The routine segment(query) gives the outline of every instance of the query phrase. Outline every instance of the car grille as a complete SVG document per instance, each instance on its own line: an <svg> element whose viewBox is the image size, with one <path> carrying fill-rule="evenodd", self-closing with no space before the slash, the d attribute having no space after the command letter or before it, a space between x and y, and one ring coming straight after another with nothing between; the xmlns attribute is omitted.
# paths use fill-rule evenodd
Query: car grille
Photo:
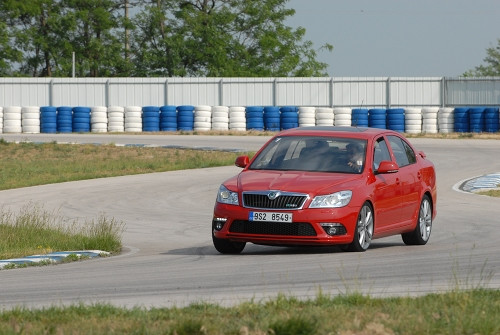
<svg viewBox="0 0 500 335"><path fill-rule="evenodd" d="M245 233L249 234L272 235L299 236L317 236L316 232L310 223L304 222L295 222L291 223L281 222L268 222L239 220L235 220L230 227L229 231L233 233Z"/></svg>
<svg viewBox="0 0 500 335"><path fill-rule="evenodd" d="M270 191L268 192L251 193L245 192L243 194L243 206L248 208L267 209L284 209L288 210L295 209L301 209L304 203L307 198L307 194L285 193L281 193L275 198L271 200L268 195Z"/></svg>

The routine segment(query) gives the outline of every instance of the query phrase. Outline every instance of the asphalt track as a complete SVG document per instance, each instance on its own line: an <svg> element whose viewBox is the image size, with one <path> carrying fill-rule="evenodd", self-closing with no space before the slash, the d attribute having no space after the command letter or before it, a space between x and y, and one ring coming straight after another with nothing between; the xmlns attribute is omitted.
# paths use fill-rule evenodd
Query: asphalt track
<svg viewBox="0 0 500 335"><path fill-rule="evenodd" d="M107 303L124 307L179 307L201 301L230 306L246 300L261 301L283 294L306 299L322 294L333 295L356 292L377 296L411 296L462 288L485 287L500 288L500 199L476 195L458 190L458 185L471 178L500 171L500 141L486 140L410 139L417 149L424 150L436 166L438 183L438 213L429 243L425 246L405 246L399 236L375 240L366 253L344 253L335 248L285 248L248 245L241 255L220 255L211 245L210 224L215 194L221 182L239 171L235 166L109 178L0 191L0 205L15 212L27 204L41 204L45 210L55 210L65 217L82 220L96 218L101 214L123 221L127 226L123 236L124 252L116 256L59 265L0 270L0 309L10 309L17 306L36 308L84 303ZM44 141L129 144L206 148L220 148L224 150L257 150L269 137L255 136L64 135L16 135L4 134L0 136L8 141L29 140L35 142Z"/></svg>

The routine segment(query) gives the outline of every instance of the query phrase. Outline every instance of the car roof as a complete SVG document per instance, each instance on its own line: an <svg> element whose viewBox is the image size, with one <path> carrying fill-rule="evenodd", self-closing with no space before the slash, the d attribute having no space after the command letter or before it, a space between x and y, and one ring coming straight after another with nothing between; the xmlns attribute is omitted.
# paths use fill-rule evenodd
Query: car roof
<svg viewBox="0 0 500 335"><path fill-rule="evenodd" d="M398 134L391 130L377 128L361 127L327 126L312 126L310 127L301 127L285 130L277 134L277 136L323 136L336 137L334 136L353 138L368 139L386 134Z"/></svg>

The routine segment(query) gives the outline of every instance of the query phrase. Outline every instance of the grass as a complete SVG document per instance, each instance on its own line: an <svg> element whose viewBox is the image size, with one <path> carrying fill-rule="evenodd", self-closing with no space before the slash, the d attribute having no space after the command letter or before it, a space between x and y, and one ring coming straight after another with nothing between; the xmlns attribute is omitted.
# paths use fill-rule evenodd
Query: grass
<svg viewBox="0 0 500 335"><path fill-rule="evenodd" d="M332 297L319 294L316 298L304 301L291 297L282 296L265 302L249 302L228 308L206 303L194 304L184 308L155 308L149 309L139 308L125 309L108 305L96 305L90 306L76 305L64 308L54 307L38 310L30 310L18 308L0 313L0 334L178 334L254 334L258 335L269 334L279 335L284 334L433 334L500 334L500 291L476 289L449 292L418 297L374 298L354 294Z"/></svg>
<svg viewBox="0 0 500 335"><path fill-rule="evenodd" d="M122 249L121 236L125 224L112 218L108 218L101 214L98 218L86 221L82 223L77 221L70 221L54 213L48 212L40 206L29 203L23 207L17 215L4 209L0 209L0 235L2 239L0 246L0 259L14 258L37 254L45 254L57 251L80 250L99 250L117 253Z"/></svg>
<svg viewBox="0 0 500 335"><path fill-rule="evenodd" d="M489 196L496 197L500 197L500 184L498 184L496 189L492 189L483 191L477 192L477 194Z"/></svg>
<svg viewBox="0 0 500 335"><path fill-rule="evenodd" d="M241 153L179 149L132 147L119 147L112 145L100 145L84 144L80 145L48 143L44 144L24 143L16 144L0 140L0 165L2 169L0 176L0 190L71 181L156 172L221 166L234 164L235 158Z"/></svg>

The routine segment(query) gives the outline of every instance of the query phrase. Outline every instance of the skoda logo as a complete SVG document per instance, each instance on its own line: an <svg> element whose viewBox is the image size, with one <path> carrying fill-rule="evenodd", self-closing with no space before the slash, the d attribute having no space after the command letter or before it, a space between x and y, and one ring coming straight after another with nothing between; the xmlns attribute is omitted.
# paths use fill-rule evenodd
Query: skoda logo
<svg viewBox="0 0 500 335"><path fill-rule="evenodd" d="M275 200L280 194L280 192L278 191L272 191L267 194L269 195L267 195L270 200Z"/></svg>

